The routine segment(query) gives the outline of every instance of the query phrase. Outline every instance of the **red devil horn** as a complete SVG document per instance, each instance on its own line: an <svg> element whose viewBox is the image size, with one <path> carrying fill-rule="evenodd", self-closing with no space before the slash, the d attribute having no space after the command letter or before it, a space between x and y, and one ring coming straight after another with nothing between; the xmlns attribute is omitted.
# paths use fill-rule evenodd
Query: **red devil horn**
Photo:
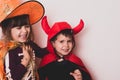
<svg viewBox="0 0 120 80"><path fill-rule="evenodd" d="M82 19L81 19L79 24L73 29L74 33L75 34L76 34L82 30L84 26L84 23Z"/></svg>
<svg viewBox="0 0 120 80"><path fill-rule="evenodd" d="M44 31L48 34L50 29L50 26L48 25L47 16L44 16L41 22L42 27Z"/></svg>

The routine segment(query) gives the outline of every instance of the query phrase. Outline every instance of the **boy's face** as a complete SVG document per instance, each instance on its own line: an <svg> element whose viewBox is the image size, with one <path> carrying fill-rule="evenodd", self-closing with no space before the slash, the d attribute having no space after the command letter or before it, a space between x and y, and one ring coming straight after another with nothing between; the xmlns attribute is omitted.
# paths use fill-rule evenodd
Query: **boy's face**
<svg viewBox="0 0 120 80"><path fill-rule="evenodd" d="M13 40L19 42L26 42L28 39L30 32L30 26L28 25L25 25L21 26L17 26L12 28L11 31L11 35Z"/></svg>
<svg viewBox="0 0 120 80"><path fill-rule="evenodd" d="M71 51L73 47L74 44L73 43L72 38L68 37L64 36L66 35L60 34L56 37L58 38L54 41L52 41L52 44L54 48L55 49L57 54L61 57L65 56L63 55L68 55Z"/></svg>

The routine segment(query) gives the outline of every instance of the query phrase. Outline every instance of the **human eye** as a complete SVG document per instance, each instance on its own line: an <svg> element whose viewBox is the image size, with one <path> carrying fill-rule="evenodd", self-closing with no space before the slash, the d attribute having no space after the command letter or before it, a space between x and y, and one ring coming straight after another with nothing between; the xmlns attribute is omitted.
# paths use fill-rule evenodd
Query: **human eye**
<svg viewBox="0 0 120 80"><path fill-rule="evenodd" d="M72 43L72 40L68 40L68 43Z"/></svg>
<svg viewBox="0 0 120 80"><path fill-rule="evenodd" d="M60 43L63 43L65 41L61 40Z"/></svg>
<svg viewBox="0 0 120 80"><path fill-rule="evenodd" d="M31 26L29 25L25 25L26 28L29 28Z"/></svg>
<svg viewBox="0 0 120 80"><path fill-rule="evenodd" d="M17 29L21 29L21 27L17 26L19 27L14 27Z"/></svg>

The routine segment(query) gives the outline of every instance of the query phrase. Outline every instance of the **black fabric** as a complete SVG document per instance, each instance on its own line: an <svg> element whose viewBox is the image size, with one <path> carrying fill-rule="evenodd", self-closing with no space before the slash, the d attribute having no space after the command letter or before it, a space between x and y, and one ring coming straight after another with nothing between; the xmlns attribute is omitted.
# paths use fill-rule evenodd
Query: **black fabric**
<svg viewBox="0 0 120 80"><path fill-rule="evenodd" d="M9 56L8 54L9 58L9 66L11 75L13 79L14 80L21 80L24 75L27 71L27 67L26 69L21 63L21 59L23 58L23 55L19 55L22 54L22 49L20 46L14 49L10 50L9 51ZM38 45L33 42L31 40L30 42L26 43L31 46L35 52L35 56L40 58L47 54L48 53L46 49L47 48L41 48L38 46L36 46ZM6 66L5 67L6 69Z"/></svg>
<svg viewBox="0 0 120 80"><path fill-rule="evenodd" d="M13 79L14 80L21 80L21 79L24 75L27 70L27 68L25 68L21 63L20 65L21 61L21 60L23 56L20 56L18 55L22 53L22 49L19 47L18 47L14 49L9 51L9 66L11 75ZM17 74L17 75L16 76L16 74Z"/></svg>
<svg viewBox="0 0 120 80"><path fill-rule="evenodd" d="M32 47L35 52L35 56L39 58L41 58L45 55L48 54L48 50L45 48L41 48L36 44L32 41L29 41L28 44Z"/></svg>
<svg viewBox="0 0 120 80"><path fill-rule="evenodd" d="M38 71L40 78L40 80L45 80L46 76L48 79L49 80L76 80L73 78L74 77L70 75L70 72L72 72L76 69L79 69L80 70L82 74L83 80L91 80L90 75L85 72L86 71L81 70L80 66L79 68L78 65L75 64L67 60L63 60L62 62L55 61L51 63L50 63L45 66L41 68L40 67Z"/></svg>

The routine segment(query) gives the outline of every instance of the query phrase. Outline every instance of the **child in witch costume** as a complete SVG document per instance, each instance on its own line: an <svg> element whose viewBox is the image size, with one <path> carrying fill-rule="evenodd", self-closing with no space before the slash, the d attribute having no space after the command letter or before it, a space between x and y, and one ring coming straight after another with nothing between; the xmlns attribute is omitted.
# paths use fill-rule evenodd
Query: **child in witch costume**
<svg viewBox="0 0 120 80"><path fill-rule="evenodd" d="M42 19L42 27L47 34L48 36L48 42L47 47L50 53L49 54L44 56L41 62L40 67L38 71L39 72L40 80L92 80L90 75L88 71L85 67L83 63L80 58L74 55L72 51L75 46L75 44L74 35L81 31L84 25L83 21L81 20L78 26L76 26L73 30L71 27L67 22L56 22L52 27L52 28L49 27L46 16ZM71 74L73 74L72 72L76 73L75 72L77 69L77 75L75 76Z"/></svg>
<svg viewBox="0 0 120 80"><path fill-rule="evenodd" d="M44 14L44 8L42 5L42 4L37 1L27 1L16 8L7 16L6 17L3 21L1 21L0 25L2 29L3 34L3 38L0 42L0 69L1 71L0 76L0 80L39 80L36 75L37 69L36 71L35 62L35 56L39 58L42 58L44 55L48 53L49 52L45 49L47 48L41 48L31 40L33 40L32 29L32 27L31 26L40 20Z"/></svg>

